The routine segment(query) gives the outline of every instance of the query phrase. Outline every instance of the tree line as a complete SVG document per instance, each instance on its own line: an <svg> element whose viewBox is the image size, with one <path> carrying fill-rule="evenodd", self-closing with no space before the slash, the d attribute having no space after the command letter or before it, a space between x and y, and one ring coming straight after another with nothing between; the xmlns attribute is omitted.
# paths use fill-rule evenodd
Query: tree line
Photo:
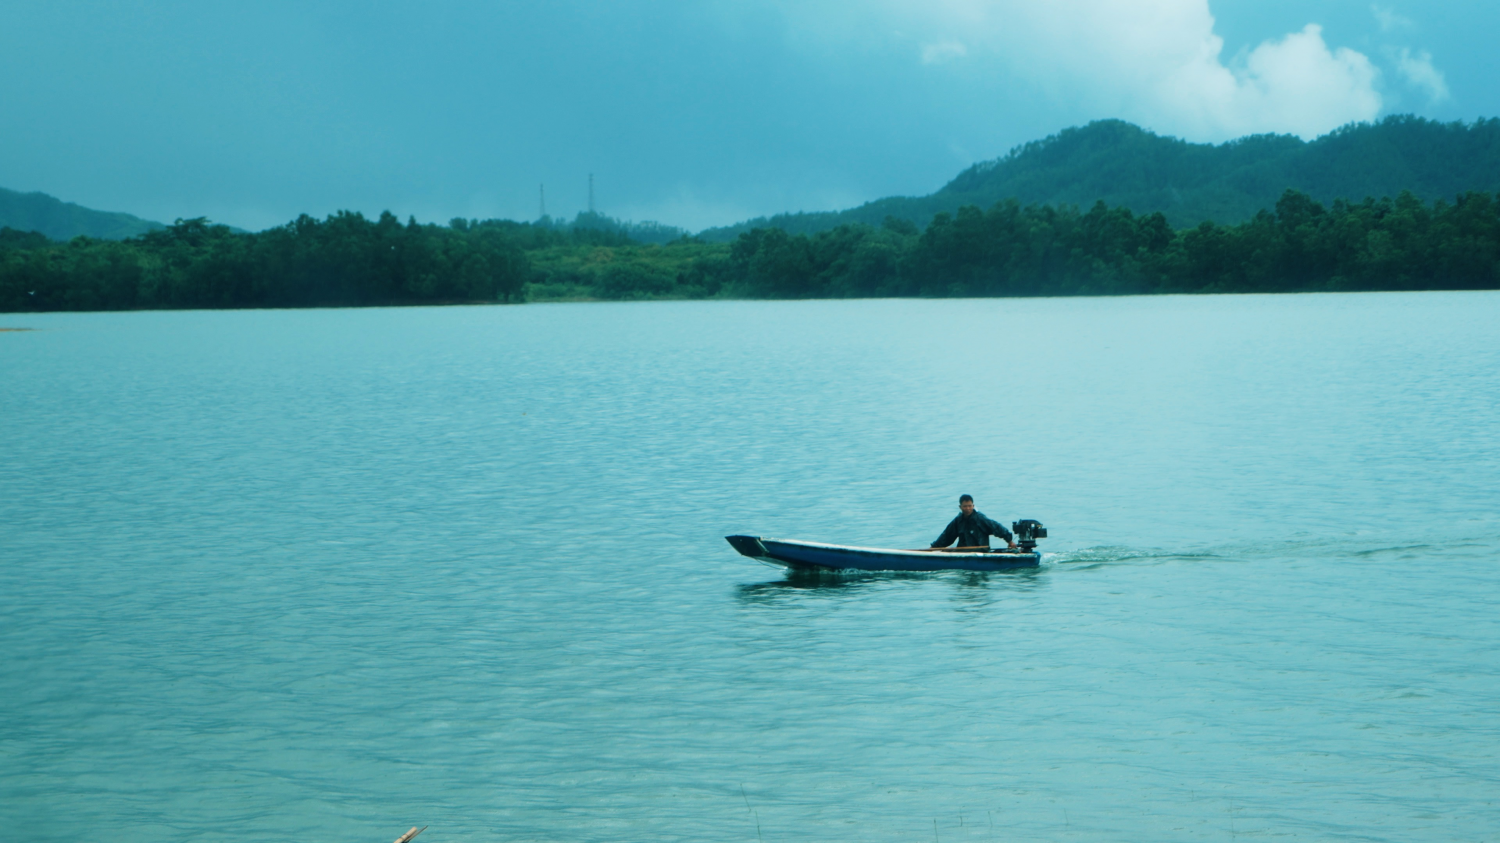
<svg viewBox="0 0 1500 843"><path fill-rule="evenodd" d="M1011 199L984 211L968 205L952 215L939 214L920 235L910 225L889 219L882 230L850 225L811 236L791 236L771 228L744 233L730 248L730 263L741 294L779 297L866 296L1030 296L1363 290L1500 289L1500 201L1488 193L1465 193L1452 202L1423 203L1407 192L1392 200L1338 201L1328 208L1297 191L1287 191L1274 207L1239 225L1225 226L1209 222L1174 231L1160 212L1137 217L1130 210L1097 203L1085 213L1071 207L1023 206Z"/></svg>
<svg viewBox="0 0 1500 843"><path fill-rule="evenodd" d="M305 215L286 225L258 233L238 233L202 219L180 220L170 227L118 242L79 237L65 243L8 249L7 238L0 237L0 310L86 310L337 306L433 303L449 301L517 301L527 278L527 262L518 241L500 226L474 226L458 221L447 227L400 222L388 212L373 222L356 213L341 212L320 221Z"/></svg>
<svg viewBox="0 0 1500 843"><path fill-rule="evenodd" d="M343 306L590 299L1034 296L1368 290L1500 289L1500 197L1479 191L1427 204L1412 195L1324 205L1297 191L1287 191L1272 209L1234 226L1208 222L1175 231L1161 213L1140 215L1099 202L1085 212L1072 206L1022 205L1014 200L937 215L924 230L892 216L879 226L851 224L810 235L795 235L778 228L756 228L723 245L683 236L667 243L640 243L622 226L456 220L445 226L341 212L320 221L307 216L261 233L239 233L197 218L120 242L78 238L62 244L34 235L0 229L0 311Z"/></svg>

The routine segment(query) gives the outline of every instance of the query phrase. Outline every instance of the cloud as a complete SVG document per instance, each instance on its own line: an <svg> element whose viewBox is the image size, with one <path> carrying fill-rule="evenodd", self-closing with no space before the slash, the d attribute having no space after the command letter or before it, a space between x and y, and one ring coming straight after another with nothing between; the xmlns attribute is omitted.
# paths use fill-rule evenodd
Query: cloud
<svg viewBox="0 0 1500 843"><path fill-rule="evenodd" d="M923 64L937 64L942 63L966 56L968 52L964 44L957 41L946 41L937 43L923 44L921 52Z"/></svg>
<svg viewBox="0 0 1500 843"><path fill-rule="evenodd" d="M1425 51L1414 52L1408 47L1396 48L1390 44L1381 49L1386 58L1394 63L1398 74L1411 86L1426 94L1430 103L1438 103L1449 99L1451 95L1443 73L1433 65L1431 54ZM1371 10L1382 32L1387 34L1402 30L1415 29L1414 21L1395 12L1393 8L1377 5L1371 5Z"/></svg>
<svg viewBox="0 0 1500 843"><path fill-rule="evenodd" d="M1027 0L872 0L855 12L838 0L774 0L798 29L878 27L884 32L898 32L922 45L965 44L968 73L993 73L1008 81L1027 84L1092 117L1117 116L1196 140L1221 140L1249 133L1276 132L1313 137L1349 122L1376 118L1384 102L1376 87L1380 74L1366 55L1350 49L1329 47L1317 23L1257 45L1226 61L1208 0L1057 0L1045 4Z"/></svg>
<svg viewBox="0 0 1500 843"><path fill-rule="evenodd" d="M1313 137L1350 121L1371 119L1379 113L1383 101L1375 86L1379 72L1365 55L1346 48L1329 49L1317 24L1308 24L1302 31L1259 45L1248 54L1242 67L1231 70L1219 63L1216 56L1184 70L1197 84L1190 83L1180 97L1170 98L1166 105L1192 108L1195 100L1209 117L1200 130L1236 133L1271 130Z"/></svg>
<svg viewBox="0 0 1500 843"><path fill-rule="evenodd" d="M1410 49L1402 47L1399 52L1397 67L1398 71L1410 84L1426 93L1433 103L1446 100L1451 96L1443 73L1433 66L1431 54L1423 50L1414 54Z"/></svg>
<svg viewBox="0 0 1500 843"><path fill-rule="evenodd" d="M1378 5L1372 5L1371 10L1382 32L1388 33L1401 29L1407 29L1413 27L1413 21L1397 13L1391 8Z"/></svg>

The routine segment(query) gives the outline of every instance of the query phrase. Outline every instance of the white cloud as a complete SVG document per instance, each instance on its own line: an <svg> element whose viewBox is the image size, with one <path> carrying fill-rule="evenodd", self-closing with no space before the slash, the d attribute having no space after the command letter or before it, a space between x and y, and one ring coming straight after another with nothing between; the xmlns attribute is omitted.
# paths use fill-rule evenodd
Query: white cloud
<svg viewBox="0 0 1500 843"><path fill-rule="evenodd" d="M1410 83L1427 94L1432 102L1439 102L1449 98L1450 93L1443 73L1433 66L1431 54L1425 51L1414 53L1407 47L1400 50L1397 66L1399 73Z"/></svg>
<svg viewBox="0 0 1500 843"><path fill-rule="evenodd" d="M923 64L938 64L966 56L968 52L966 47L963 43L956 41L945 41L937 43L923 44L921 52Z"/></svg>
<svg viewBox="0 0 1500 843"><path fill-rule="evenodd" d="M1411 28L1414 24L1411 20L1395 12L1393 8L1376 5L1372 5L1371 10L1382 32L1388 33L1401 29Z"/></svg>
<svg viewBox="0 0 1500 843"><path fill-rule="evenodd" d="M1383 104L1376 86L1380 73L1365 55L1347 48L1329 48L1317 23L1258 45L1226 63L1207 0L954 0L874 0L855 9L841 0L773 0L799 32L826 27L846 38L851 29L875 27L884 32L898 31L919 44L963 43L973 72L997 73L1044 91L1097 117L1118 116L1157 130L1199 140L1221 140L1249 133L1280 132L1313 137L1348 122L1376 118Z"/></svg>
<svg viewBox="0 0 1500 843"><path fill-rule="evenodd" d="M1264 42L1249 53L1243 68L1231 71L1219 64L1216 55L1211 62L1205 61L1199 79L1233 76L1233 87L1201 85L1174 102L1189 105L1194 97L1200 98L1205 111L1215 112L1205 131L1226 130L1236 133L1268 129L1289 132L1309 138L1348 122L1376 117L1383 102L1375 87L1378 71L1365 55L1344 47L1331 51L1323 40L1319 25L1308 24L1304 29L1278 40Z"/></svg>

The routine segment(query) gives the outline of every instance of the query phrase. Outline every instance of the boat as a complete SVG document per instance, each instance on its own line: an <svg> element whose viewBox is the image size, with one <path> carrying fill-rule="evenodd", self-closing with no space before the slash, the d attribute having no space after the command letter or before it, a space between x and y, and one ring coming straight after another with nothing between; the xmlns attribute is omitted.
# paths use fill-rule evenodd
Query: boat
<svg viewBox="0 0 1500 843"><path fill-rule="evenodd" d="M933 571L949 570L996 571L1038 567L1041 555L1034 547L990 550L973 548L913 550L851 546L804 541L772 539L745 535L734 535L724 537L741 555L772 565L792 570Z"/></svg>

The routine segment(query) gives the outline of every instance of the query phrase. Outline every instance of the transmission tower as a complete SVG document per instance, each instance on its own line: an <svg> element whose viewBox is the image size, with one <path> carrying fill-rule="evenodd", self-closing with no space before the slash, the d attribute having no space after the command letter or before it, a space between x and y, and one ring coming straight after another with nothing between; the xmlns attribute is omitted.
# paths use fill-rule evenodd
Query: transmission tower
<svg viewBox="0 0 1500 843"><path fill-rule="evenodd" d="M588 210L591 215L595 213L594 186L594 175L590 172L589 177Z"/></svg>
<svg viewBox="0 0 1500 843"><path fill-rule="evenodd" d="M540 218L547 218L547 213L545 201L545 184L541 184L539 189L540 197Z"/></svg>

